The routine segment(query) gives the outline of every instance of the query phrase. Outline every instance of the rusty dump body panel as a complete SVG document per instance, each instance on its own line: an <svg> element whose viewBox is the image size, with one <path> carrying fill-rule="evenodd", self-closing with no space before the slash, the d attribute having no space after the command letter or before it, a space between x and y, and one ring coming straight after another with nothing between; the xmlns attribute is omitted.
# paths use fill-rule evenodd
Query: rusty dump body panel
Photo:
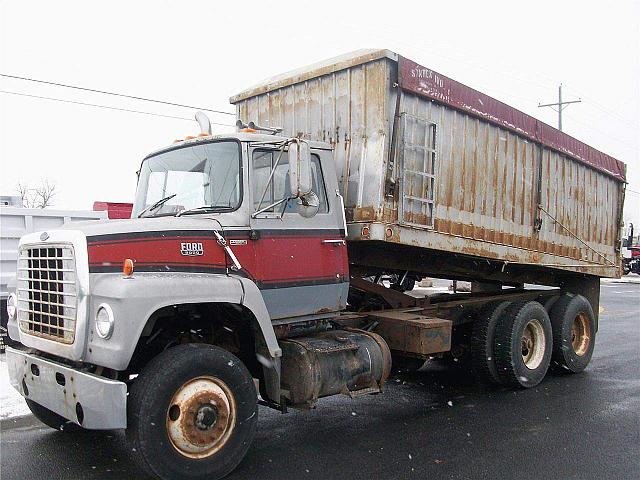
<svg viewBox="0 0 640 480"><path fill-rule="evenodd" d="M406 269L427 275L482 280L513 281L558 285L580 273L592 278L620 276L620 223L624 196L625 164L511 107L387 50L362 50L276 77L231 98L241 121L283 128L282 134L327 142L332 145L348 224L349 252L352 265L398 271Z"/></svg>

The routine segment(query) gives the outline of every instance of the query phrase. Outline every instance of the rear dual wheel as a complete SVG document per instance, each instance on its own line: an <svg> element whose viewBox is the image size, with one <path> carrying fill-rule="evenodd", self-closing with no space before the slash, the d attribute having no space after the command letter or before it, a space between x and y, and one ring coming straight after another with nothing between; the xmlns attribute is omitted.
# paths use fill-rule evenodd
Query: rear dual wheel
<svg viewBox="0 0 640 480"><path fill-rule="evenodd" d="M550 319L545 309L538 301L514 303L505 310L496 328L494 342L494 350L496 358L496 366L501 383L512 386L530 388L539 384L546 374L551 360L553 345L552 328Z"/></svg>
<svg viewBox="0 0 640 480"><path fill-rule="evenodd" d="M553 330L553 346L552 365L558 369L573 373L578 373L584 370L589 363L594 349L596 328L593 310L587 299L580 295L565 294L556 302L551 310L550 316Z"/></svg>
<svg viewBox="0 0 640 480"><path fill-rule="evenodd" d="M471 358L473 370L478 380L484 384L500 384L501 380L497 370L494 352L494 339L496 326L505 310L512 304L508 301L490 303L482 308L474 320L471 344Z"/></svg>
<svg viewBox="0 0 640 480"><path fill-rule="evenodd" d="M508 385L527 388L537 385L544 377L550 365L571 373L578 373L584 370L589 363L593 352L596 331L595 318L590 304L586 298L579 295L565 294L548 298L543 305L535 301L515 303L505 301L490 304L480 311L475 320L472 341L472 356L474 370L477 376L483 383Z"/></svg>

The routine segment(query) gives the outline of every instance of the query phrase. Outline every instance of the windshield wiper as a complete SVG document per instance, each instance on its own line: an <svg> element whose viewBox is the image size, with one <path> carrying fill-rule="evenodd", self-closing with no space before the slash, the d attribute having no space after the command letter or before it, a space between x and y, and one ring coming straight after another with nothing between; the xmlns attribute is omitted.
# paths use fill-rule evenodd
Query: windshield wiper
<svg viewBox="0 0 640 480"><path fill-rule="evenodd" d="M234 208L227 205L204 205L206 206L201 206L188 209L180 211L181 212L176 213L175 217L181 216L185 214L201 212L215 211L220 209L228 210Z"/></svg>
<svg viewBox="0 0 640 480"><path fill-rule="evenodd" d="M155 210L159 208L163 205L169 200L175 197L178 194L173 194L159 200L150 206L146 208L138 214L138 218L141 218L143 214L147 213L146 212Z"/></svg>

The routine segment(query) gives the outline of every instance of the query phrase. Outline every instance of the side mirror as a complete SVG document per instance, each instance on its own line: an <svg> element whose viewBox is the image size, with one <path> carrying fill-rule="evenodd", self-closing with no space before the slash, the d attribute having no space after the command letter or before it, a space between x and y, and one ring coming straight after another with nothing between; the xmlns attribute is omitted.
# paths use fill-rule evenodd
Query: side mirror
<svg viewBox="0 0 640 480"><path fill-rule="evenodd" d="M310 218L314 216L318 213L319 209L319 197L312 191L307 194L296 199L296 209L298 214L305 218Z"/></svg>
<svg viewBox="0 0 640 480"><path fill-rule="evenodd" d="M291 196L294 198L302 197L310 193L312 189L311 166L311 157L309 143L296 139L289 144L289 160L290 182Z"/></svg>

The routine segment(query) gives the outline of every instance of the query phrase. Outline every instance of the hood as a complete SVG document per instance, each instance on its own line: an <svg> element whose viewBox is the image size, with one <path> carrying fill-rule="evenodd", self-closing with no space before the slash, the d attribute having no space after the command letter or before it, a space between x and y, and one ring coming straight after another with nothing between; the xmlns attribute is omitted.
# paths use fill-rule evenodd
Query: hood
<svg viewBox="0 0 640 480"><path fill-rule="evenodd" d="M131 234L135 236L155 233L162 236L162 232L199 231L209 231L220 228L217 216L207 215L187 215L180 217L166 216L113 220L89 221L70 222L55 229L80 231L88 237L99 237L123 234ZM222 224L223 228L242 229L243 225L228 225L230 218L226 217Z"/></svg>
<svg viewBox="0 0 640 480"><path fill-rule="evenodd" d="M91 222L81 222L66 224L64 229L73 232L81 231L86 237L89 273L104 273L121 272L124 260L130 259L134 262L136 272L167 272L226 273L228 265L224 251L212 231L221 229L216 215L194 215L181 217L168 216ZM236 239L241 238L245 246L249 237L248 227L237 225L228 225L230 218L226 217L227 225L223 225L225 236Z"/></svg>

